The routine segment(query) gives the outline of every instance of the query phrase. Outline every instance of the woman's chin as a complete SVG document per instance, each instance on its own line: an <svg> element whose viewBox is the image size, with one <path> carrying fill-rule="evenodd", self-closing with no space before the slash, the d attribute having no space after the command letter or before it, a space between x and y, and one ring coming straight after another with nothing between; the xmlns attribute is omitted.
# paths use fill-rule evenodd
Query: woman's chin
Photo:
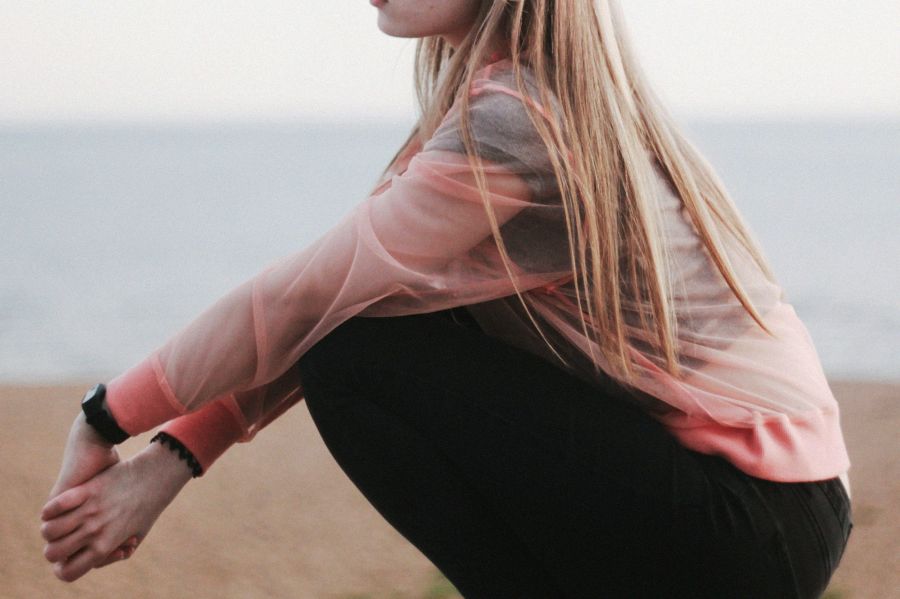
<svg viewBox="0 0 900 599"><path fill-rule="evenodd" d="M409 38L422 37L408 32L403 29L398 27L394 24L387 22L384 24L380 18L378 22L378 27L381 32L389 36L399 38Z"/></svg>
<svg viewBox="0 0 900 599"><path fill-rule="evenodd" d="M379 12L377 21L377 25L380 31L388 36L400 38L419 38L428 36L433 34L431 32L418 30L414 27L410 27L409 24L398 23L396 19L392 19L383 12Z"/></svg>

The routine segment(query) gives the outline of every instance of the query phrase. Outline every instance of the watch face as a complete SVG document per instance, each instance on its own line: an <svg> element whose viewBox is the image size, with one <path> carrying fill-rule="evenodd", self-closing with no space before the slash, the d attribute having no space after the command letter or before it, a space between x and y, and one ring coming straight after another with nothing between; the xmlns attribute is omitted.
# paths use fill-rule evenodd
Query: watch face
<svg viewBox="0 0 900 599"><path fill-rule="evenodd" d="M85 394L82 400L82 404L86 403L96 396L97 392L100 387L99 383L88 390Z"/></svg>

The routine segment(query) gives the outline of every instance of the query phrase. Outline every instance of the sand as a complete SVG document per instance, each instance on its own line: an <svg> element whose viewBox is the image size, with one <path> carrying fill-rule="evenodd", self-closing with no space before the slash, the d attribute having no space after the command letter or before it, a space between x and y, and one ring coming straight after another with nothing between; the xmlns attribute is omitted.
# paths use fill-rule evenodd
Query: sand
<svg viewBox="0 0 900 599"><path fill-rule="evenodd" d="M440 584L437 569L374 510L338 467L323 444L302 401L248 444L235 445L204 477L190 482L157 523L132 559L90 572L72 584L57 581L42 554L44 543L39 534L39 513L57 473L67 431L88 382L62 386L0 387L0 420L3 430L0 497L0 597L30 598L59 597L128 597L135 599L154 597L235 598L274 597L356 599L457 597ZM855 527L847 551L825 597L848 599L900 597L900 435L900 385L856 382L832 382L842 410L842 422L852 462L851 478ZM136 453L150 440L149 432L122 446L123 457Z"/></svg>

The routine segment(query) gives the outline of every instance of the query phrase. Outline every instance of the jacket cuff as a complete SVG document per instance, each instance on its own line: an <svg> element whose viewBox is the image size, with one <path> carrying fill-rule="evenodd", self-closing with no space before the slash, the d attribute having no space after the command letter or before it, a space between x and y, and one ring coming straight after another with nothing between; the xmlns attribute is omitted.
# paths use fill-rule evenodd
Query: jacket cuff
<svg viewBox="0 0 900 599"><path fill-rule="evenodd" d="M198 410L169 421L160 430L178 439L194 456L205 474L209 468L231 445L240 440L244 433L242 426L230 409L225 405L228 398L208 403Z"/></svg>
<svg viewBox="0 0 900 599"><path fill-rule="evenodd" d="M120 428L132 436L148 431L161 424L179 416L186 411L176 400L167 386L161 380L161 372L154 354L109 382L107 386L106 400L107 406Z"/></svg>

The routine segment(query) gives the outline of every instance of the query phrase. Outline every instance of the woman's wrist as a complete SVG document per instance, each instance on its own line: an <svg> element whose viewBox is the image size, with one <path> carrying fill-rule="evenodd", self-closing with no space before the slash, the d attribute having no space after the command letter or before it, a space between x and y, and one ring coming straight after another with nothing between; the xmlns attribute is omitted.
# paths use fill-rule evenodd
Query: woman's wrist
<svg viewBox="0 0 900 599"><path fill-rule="evenodd" d="M87 422L86 415L80 409L73 422L73 428L77 430L77 434L92 444L112 449L115 445L103 437L92 425Z"/></svg>
<svg viewBox="0 0 900 599"><path fill-rule="evenodd" d="M165 431L159 431L150 441L150 443L159 442L160 445L164 445L177 454L180 459L184 461L187 466L191 471L193 477L200 477L203 473L203 469L192 451L178 438Z"/></svg>
<svg viewBox="0 0 900 599"><path fill-rule="evenodd" d="M189 465L167 446L160 443L150 443L138 456L147 461L153 477L170 488L174 497L181 489L193 477L193 473Z"/></svg>

